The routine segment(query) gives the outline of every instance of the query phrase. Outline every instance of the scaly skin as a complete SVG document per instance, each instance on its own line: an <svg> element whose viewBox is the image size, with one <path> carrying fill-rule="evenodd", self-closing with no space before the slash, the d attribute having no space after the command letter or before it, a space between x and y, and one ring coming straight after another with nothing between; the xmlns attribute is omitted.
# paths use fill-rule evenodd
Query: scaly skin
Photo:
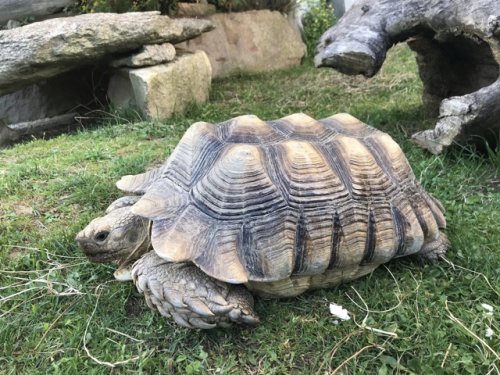
<svg viewBox="0 0 500 375"><path fill-rule="evenodd" d="M189 328L195 328L208 329L218 327L228 327L235 323L242 325L255 326L259 321L253 309L253 297L247 289L240 285L230 284L211 278L191 263L174 263L168 262L157 256L154 251L150 251L139 259L132 268L132 278L139 292L143 293L149 306L153 309L157 309L163 316L174 319L179 325Z"/></svg>
<svg viewBox="0 0 500 375"><path fill-rule="evenodd" d="M94 262L115 262L120 265L115 274L121 280L129 279L127 269L132 261L137 260L132 268L131 276L138 290L144 294L148 306L159 311L163 316L172 318L180 325L190 328L208 329L218 327L228 327L235 323L254 327L259 321L254 311L254 300L249 291L243 286L230 284L211 278L191 263L170 263L157 256L151 247L149 221L130 212L131 206L136 202L138 197L123 197L113 202L108 208L105 216L95 219L77 235L76 239L83 251Z"/></svg>
<svg viewBox="0 0 500 375"><path fill-rule="evenodd" d="M130 256L134 254L136 259L150 249L151 245L149 231L149 220L143 218L132 214L130 211L131 206L136 202L139 197L122 197L111 204L106 211L106 215L93 220L76 236L76 240L83 251L93 262L117 262L121 264Z"/></svg>

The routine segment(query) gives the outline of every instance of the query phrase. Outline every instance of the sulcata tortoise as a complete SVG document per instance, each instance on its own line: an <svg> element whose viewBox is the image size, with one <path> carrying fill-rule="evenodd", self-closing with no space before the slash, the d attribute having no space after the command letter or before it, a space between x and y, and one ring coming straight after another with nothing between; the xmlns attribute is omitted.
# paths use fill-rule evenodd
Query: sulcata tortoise
<svg viewBox="0 0 500 375"><path fill-rule="evenodd" d="M275 121L265 122L252 115L238 117L217 125L198 121L189 128L172 154L162 166L142 174L125 176L117 184L118 189L134 195L122 197L111 204L104 217L93 220L76 238L80 246L90 259L97 262L116 261L120 265L115 277L125 279L130 276L140 292L144 293L148 305L183 326L194 328L228 327L232 324L255 325L259 321L253 309L252 293L268 297L286 297L298 295L309 289L330 287L365 275L393 258L415 254L433 261L445 253L448 243L443 230L446 225L442 205L424 190L415 177L402 151L390 136L367 125L347 114L340 114L318 121L304 114L295 114ZM135 260L130 273L122 271Z"/></svg>

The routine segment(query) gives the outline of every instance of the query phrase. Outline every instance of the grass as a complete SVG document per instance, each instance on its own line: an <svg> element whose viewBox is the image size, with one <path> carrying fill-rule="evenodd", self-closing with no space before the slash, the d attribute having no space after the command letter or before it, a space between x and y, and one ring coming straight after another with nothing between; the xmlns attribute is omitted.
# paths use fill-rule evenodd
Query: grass
<svg viewBox="0 0 500 375"><path fill-rule="evenodd" d="M391 52L380 74L372 80L343 76L331 70L316 70L309 64L284 71L259 75L242 75L214 82L209 104L191 108L186 115L162 123L140 122L113 117L98 126L47 140L35 140L0 151L0 374L13 374L202 373L261 374L498 374L500 257L500 193L498 171L498 150L491 150L490 156L485 158L456 145L443 154L435 157L415 147L407 139L414 130L432 126L433 120L425 117L420 98L422 89L413 56L407 48L400 47ZM361 279L333 289L312 292L294 299L272 300L256 299L256 308L263 322L257 328L204 331L187 331L149 310L132 285L113 281L111 266L90 264L75 245L74 236L91 219L102 214L108 204L120 195L113 183L125 174L138 173L167 157L189 124L199 120L217 122L249 112L269 120L300 111L320 119L337 112L347 112L389 133L401 144L420 182L446 206L451 246L448 256L451 263L424 265L405 259L392 262ZM327 308L333 301L346 307L355 318L336 325ZM490 316L481 303L496 307ZM484 337L488 326L495 332L492 338Z"/></svg>

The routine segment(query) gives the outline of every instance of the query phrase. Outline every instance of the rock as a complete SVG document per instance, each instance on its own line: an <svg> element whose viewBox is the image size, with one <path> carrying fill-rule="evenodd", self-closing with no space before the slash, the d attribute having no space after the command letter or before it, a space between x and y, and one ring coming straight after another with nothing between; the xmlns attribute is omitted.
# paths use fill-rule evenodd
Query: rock
<svg viewBox="0 0 500 375"><path fill-rule="evenodd" d="M72 126L76 124L75 117L79 118L80 123L94 110L102 110L102 103L106 103L106 90L109 79L109 68L105 66L98 67L94 66L84 66L73 71L64 73L58 76L46 79L9 94L0 97L0 146L9 143L32 136L53 136L64 130L70 130Z"/></svg>
<svg viewBox="0 0 500 375"><path fill-rule="evenodd" d="M71 72L67 72L55 77L53 77L25 87L22 89L0 97L0 119L6 124L14 124L22 122L27 122L51 117L72 111L78 106L83 104L87 109L93 100L98 94L90 84L93 78L98 81L102 78L100 74L96 74L95 70L83 67ZM101 95L100 100L104 99Z"/></svg>
<svg viewBox="0 0 500 375"><path fill-rule="evenodd" d="M109 65L113 67L142 67L156 65L171 61L175 58L176 54L175 47L169 43L163 43L165 44L147 45L143 46L138 53L120 59L114 60Z"/></svg>
<svg viewBox="0 0 500 375"><path fill-rule="evenodd" d="M175 17L202 17L214 14L216 13L216 9L215 5L211 4L201 3L190 3L178 2L177 5L177 9Z"/></svg>
<svg viewBox="0 0 500 375"><path fill-rule="evenodd" d="M27 17L31 17L44 16L56 13L71 5L75 4L76 0L41 0L37 1L27 0L0 0L0 25L4 24L11 19L21 20Z"/></svg>
<svg viewBox="0 0 500 375"><path fill-rule="evenodd" d="M211 83L211 68L209 59L203 51L197 51L193 53L187 52L178 54L174 61L166 64L137 69L124 68L117 71L111 78L108 94L111 103L120 108L131 107L135 106L145 118L152 120L163 120L169 118L175 113L182 113L189 103L202 103L208 100Z"/></svg>
<svg viewBox="0 0 500 375"><path fill-rule="evenodd" d="M27 25L16 29L0 31L0 95L14 91L36 81L53 76L102 59L112 54L134 51L146 44L156 44L168 42L177 43L191 38L213 29L213 25L209 20L183 19L172 19L166 16L160 16L158 12L141 12L120 14L104 13L87 14L71 17L52 19Z"/></svg>
<svg viewBox="0 0 500 375"><path fill-rule="evenodd" d="M212 77L223 77L239 71L256 72L270 71L284 68L299 64L304 56L306 49L299 32L290 26L289 22L280 12L265 10L236 13L219 13L208 17L217 28L213 31L202 35L178 46L190 50L202 50L206 52L212 65Z"/></svg>

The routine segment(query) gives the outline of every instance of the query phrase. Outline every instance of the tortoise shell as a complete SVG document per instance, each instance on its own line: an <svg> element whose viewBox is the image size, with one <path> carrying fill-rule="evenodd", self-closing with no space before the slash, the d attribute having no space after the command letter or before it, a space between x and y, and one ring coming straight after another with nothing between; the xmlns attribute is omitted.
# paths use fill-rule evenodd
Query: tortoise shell
<svg viewBox="0 0 500 375"><path fill-rule="evenodd" d="M269 294L299 294L292 288L322 287L357 277L394 258L417 253L430 244L446 240L440 230L445 227L444 210L440 203L428 194L417 181L401 149L390 136L367 125L347 114L339 114L318 121L304 114L296 114L266 123L252 115L238 117L217 125L198 121L189 128L167 161L161 167L139 175L123 177L117 184L119 189L144 196L131 208L134 213L152 220L152 245L158 256L172 262L192 262L211 277L230 283L246 283L251 286L266 283L286 292L273 291Z"/></svg>

